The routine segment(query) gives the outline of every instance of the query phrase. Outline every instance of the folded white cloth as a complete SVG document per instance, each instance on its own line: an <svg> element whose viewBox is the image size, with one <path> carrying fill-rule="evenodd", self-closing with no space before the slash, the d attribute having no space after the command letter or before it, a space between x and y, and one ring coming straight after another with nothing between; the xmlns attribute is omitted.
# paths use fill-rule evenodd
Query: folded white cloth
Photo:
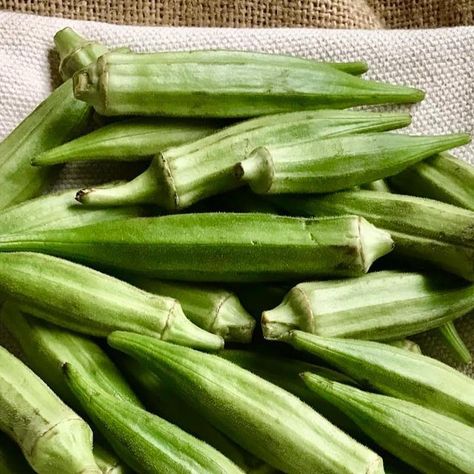
<svg viewBox="0 0 474 474"><path fill-rule="evenodd" d="M53 84L52 77L57 78L57 59L53 50L53 36L56 31L69 25L82 34L113 47L126 45L137 51L208 49L235 49L288 54L317 59L338 61L353 60L365 60L370 67L367 77L421 88L427 92L425 101L412 107L413 121L409 131L416 133L474 132L474 94L472 85L474 57L474 27L447 28L426 30L338 30L312 29L235 29L120 26L93 22L76 21L0 12L0 140L39 102L49 93ZM98 166L82 164L66 167L57 186L79 186L117 176L110 165ZM419 338L426 352L447 359L445 347L432 334ZM470 349L474 349L474 318L465 318L458 324ZM473 144L457 150L456 155L474 164ZM126 168L120 166L120 174L126 173ZM466 370L473 375L473 367Z"/></svg>

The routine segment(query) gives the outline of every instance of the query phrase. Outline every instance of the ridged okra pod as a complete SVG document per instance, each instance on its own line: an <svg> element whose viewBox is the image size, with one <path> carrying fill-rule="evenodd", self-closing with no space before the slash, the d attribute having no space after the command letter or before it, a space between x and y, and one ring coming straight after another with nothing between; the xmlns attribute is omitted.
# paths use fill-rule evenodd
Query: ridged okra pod
<svg viewBox="0 0 474 474"><path fill-rule="evenodd" d="M287 341L294 347L314 355L363 384L367 384L383 393L421 405L457 419L474 427L474 382L471 378L433 358L380 343L350 339L324 338L299 331L293 331Z"/></svg>
<svg viewBox="0 0 474 474"><path fill-rule="evenodd" d="M0 474L34 474L33 470L26 460L25 457L18 446L7 435L0 431Z"/></svg>
<svg viewBox="0 0 474 474"><path fill-rule="evenodd" d="M140 218L106 222L72 229L32 232L0 237L0 251L32 250L52 254L123 272L165 279L192 281L261 281L297 279L310 276L353 276L362 274L368 270L374 260L392 250L392 241L389 234L376 228L356 215L325 219L306 219L260 214L203 213L170 215L156 218ZM106 277L96 275L97 279Z"/></svg>
<svg viewBox="0 0 474 474"><path fill-rule="evenodd" d="M374 131L389 130L407 125L411 121L409 114L376 114L369 112L339 111L322 110L316 111L297 112L260 117L230 126L209 136L188 144L162 151L156 156L147 170L129 183L109 189L86 189L79 192L77 199L87 205L122 205L130 203L152 203L169 210L183 209L205 198L228 191L240 186L234 175L234 166L245 158L257 146L295 143L318 138Z"/></svg>
<svg viewBox="0 0 474 474"><path fill-rule="evenodd" d="M255 320L242 306L236 295L230 291L215 286L184 283L143 278L134 278L131 283L148 292L176 299L181 305L185 314L193 323L209 332L220 335L225 340L244 343L249 343L252 339L253 331L255 327Z"/></svg>
<svg viewBox="0 0 474 474"><path fill-rule="evenodd" d="M246 182L255 193L262 194L307 193L325 193L346 189L395 174L415 163L438 152L468 143L471 138L466 134L458 134L439 136L417 136L383 133L364 133L366 134L339 136L322 139L318 137L303 142L281 145L270 145L257 148L244 160L236 165L235 172L237 179Z"/></svg>
<svg viewBox="0 0 474 474"><path fill-rule="evenodd" d="M292 394L244 369L218 356L206 354L159 341L155 343L151 338L123 332L115 332L107 338L111 346L131 355L153 370L191 406L198 411L214 425L243 447L272 466L289 474L305 472L338 473L383 473L382 461L380 457L345 434Z"/></svg>
<svg viewBox="0 0 474 474"><path fill-rule="evenodd" d="M110 53L103 55L93 64L74 75L74 92L76 97L93 105L96 111L104 115L142 115L220 117L248 117L288 111L322 108L345 108L362 104L407 103L418 102L424 98L424 93L417 89L365 80L343 72L324 64L298 58L234 51L211 51L165 52L142 54L130 54Z"/></svg>
<svg viewBox="0 0 474 474"><path fill-rule="evenodd" d="M377 340L395 340L434 328L468 313L474 309L474 284L444 273L407 273L399 271L378 271L358 278L300 283L289 291L280 305L273 309L262 313L262 330L266 339L278 339L284 337L292 330L297 329L327 337L340 337Z"/></svg>
<svg viewBox="0 0 474 474"><path fill-rule="evenodd" d="M102 474L94 460L92 450L92 432L87 424L58 398L47 385L19 360L5 349L0 347L0 425L0 429L10 436L19 446L32 468L39 474L63 474L67 472L73 474Z"/></svg>
<svg viewBox="0 0 474 474"><path fill-rule="evenodd" d="M433 265L472 281L474 280L474 212L433 200L411 196L371 191L347 191L324 196L289 196L273 197L272 202L292 214L318 217L353 214L361 216L378 227L390 233L395 243L393 255L428 262Z"/></svg>
<svg viewBox="0 0 474 474"><path fill-rule="evenodd" d="M230 474L243 472L233 463L212 447L192 436L170 423L125 400L119 399L102 390L90 380L86 378L70 364L66 363L64 368L68 385L70 389L80 401L84 409L99 428L109 442L129 466L137 472L147 474L204 472L209 473Z"/></svg>
<svg viewBox="0 0 474 474"><path fill-rule="evenodd" d="M474 428L451 418L410 402L382 395L365 392L354 387L325 379L315 374L307 373L302 375L309 388L343 410L358 424L361 429L382 447L407 463L426 473L464 474L474 472Z"/></svg>
<svg viewBox="0 0 474 474"><path fill-rule="evenodd" d="M150 294L115 278L75 263L42 254L16 252L12 253L0 253L0 293L14 300L22 311L39 318L74 331L95 336L106 336L111 332L120 328L172 341L179 344L188 344L204 349L220 349L223 345L223 340L218 336L202 330L186 318L178 302L174 299Z"/></svg>
<svg viewBox="0 0 474 474"><path fill-rule="evenodd" d="M406 194L429 198L444 202L474 211L474 167L470 164L447 153L442 153L427 159L408 168L401 173L390 178L390 183L393 188L398 191Z"/></svg>

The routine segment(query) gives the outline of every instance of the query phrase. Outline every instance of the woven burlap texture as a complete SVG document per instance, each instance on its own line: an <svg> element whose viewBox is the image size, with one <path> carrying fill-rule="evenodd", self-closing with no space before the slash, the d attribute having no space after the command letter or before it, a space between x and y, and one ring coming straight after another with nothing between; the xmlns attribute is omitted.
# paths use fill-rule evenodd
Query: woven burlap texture
<svg viewBox="0 0 474 474"><path fill-rule="evenodd" d="M327 60L346 60L365 59L370 65L369 77L396 83L403 83L422 88L427 92L426 101L411 108L413 123L409 130L416 133L445 133L459 131L474 133L474 93L472 88L474 53L472 46L474 39L474 27L403 31L377 30L369 31L353 30L295 29L254 29L160 28L125 26L76 21L0 12L0 140L51 90L51 70L57 69L57 59L53 51L52 37L57 30L69 25L86 36L103 42L110 46L128 45L137 51L225 48L290 54ZM127 174L131 168L121 166L117 172L116 167L108 164L99 167L93 164L84 163L66 167L62 172L57 187L76 188ZM451 362L448 353L435 332L418 337L425 352ZM474 318L465 317L457 323L471 350L474 350ZM458 150L457 155L473 163L473 145ZM463 369L472 374L472 366Z"/></svg>
<svg viewBox="0 0 474 474"><path fill-rule="evenodd" d="M222 27L314 27L337 28L413 28L470 25L474 24L474 0L291 0L172 0L168 1L146 0L0 0L0 8L20 12L75 19L100 21L121 24Z"/></svg>

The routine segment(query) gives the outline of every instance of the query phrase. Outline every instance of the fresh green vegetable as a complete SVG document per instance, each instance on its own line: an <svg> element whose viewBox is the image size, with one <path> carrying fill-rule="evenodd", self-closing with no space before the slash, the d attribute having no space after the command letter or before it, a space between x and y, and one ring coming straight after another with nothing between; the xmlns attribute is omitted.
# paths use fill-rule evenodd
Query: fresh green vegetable
<svg viewBox="0 0 474 474"><path fill-rule="evenodd" d="M420 346L416 343L410 340L406 339L402 339L400 340L388 341L387 344L388 344L395 347L409 351L420 354L422 353ZM453 323L448 323L443 326L448 326L446 325L451 324Z"/></svg>
<svg viewBox="0 0 474 474"><path fill-rule="evenodd" d="M370 436L382 447L423 472L430 473L460 474L474 472L474 428L413 403L382 395L365 392L353 387L325 379L315 374L305 373L303 379L310 389L345 411L359 426L366 434Z"/></svg>
<svg viewBox="0 0 474 474"><path fill-rule="evenodd" d="M0 237L0 251L28 250L44 252L90 263L122 272L166 279L193 281L259 281L295 279L311 276L353 276L362 274L368 270L374 260L391 251L393 245L389 234L376 228L363 219L355 216L348 216L326 219L303 219L262 214L246 214L203 213L172 215L155 218L140 218L106 222L72 229L33 232ZM96 275L97 279L106 277Z"/></svg>
<svg viewBox="0 0 474 474"><path fill-rule="evenodd" d="M150 294L117 279L75 263L42 254L17 252L19 253L0 253L0 293L13 299L21 310L39 318L69 329L94 336L105 336L119 328L142 333L172 341L181 344L188 344L204 349L220 349L223 345L222 339L199 328L186 319L178 302L174 299Z"/></svg>
<svg viewBox="0 0 474 474"><path fill-rule="evenodd" d="M146 171L127 184L107 189L86 189L79 192L76 198L85 204L92 205L125 205L131 203L151 203L172 211L183 209L205 198L228 191L241 186L234 176L234 166L243 159L256 147L264 145L280 145L327 137L374 131L382 131L402 127L410 123L411 119L408 114L377 114L365 112L321 110L317 111L295 112L261 117L230 126L216 133L191 143L168 149L158 154Z"/></svg>
<svg viewBox="0 0 474 474"><path fill-rule="evenodd" d="M469 350L459 334L453 322L452 321L445 324L439 328L441 334L449 348L452 349L453 354L461 363L466 364L472 362L472 357Z"/></svg>
<svg viewBox="0 0 474 474"><path fill-rule="evenodd" d="M88 425L59 399L48 387L48 386L20 361L5 349L0 347L0 425L0 430L9 435L19 446L32 468L39 474L101 474L100 470L95 463L92 451L92 433Z"/></svg>
<svg viewBox="0 0 474 474"><path fill-rule="evenodd" d="M380 343L350 339L324 338L299 331L290 334L288 341L293 347L310 353L328 362L357 381L368 384L385 394L413 402L460 420L467 424L474 425L474 380L445 364L426 356Z"/></svg>
<svg viewBox="0 0 474 474"><path fill-rule="evenodd" d="M220 357L184 348L131 333L115 332L108 339L110 345L138 359L153 370L191 406L198 411L214 425L243 447L276 468L289 474L305 472L338 473L383 473L382 461L379 456L353 440L293 395L255 375Z"/></svg>
<svg viewBox="0 0 474 474"><path fill-rule="evenodd" d="M347 191L324 196L289 196L273 197L271 201L292 214L318 217L351 214L360 215L376 226L390 232L395 244L393 255L427 262L474 282L474 212L436 201L422 198L370 191Z"/></svg>
<svg viewBox="0 0 474 474"><path fill-rule="evenodd" d="M212 447L188 434L172 424L152 414L129 402L115 397L104 391L91 380L86 378L70 364L66 363L64 368L68 385L70 389L80 401L84 409L97 425L113 447L131 468L140 473L187 473L198 472L228 474L243 472L233 463Z"/></svg>
<svg viewBox="0 0 474 474"><path fill-rule="evenodd" d="M256 320L243 308L235 294L227 290L215 286L184 283L143 278L134 278L131 283L148 292L176 299L181 305L185 314L193 323L209 332L220 335L225 340L246 343L251 341Z"/></svg>
<svg viewBox="0 0 474 474"><path fill-rule="evenodd" d="M307 141L281 145L270 145L257 148L245 159L236 165L235 172L237 178L247 183L254 192L260 194L309 193L324 193L337 191L395 174L414 163L441 151L469 143L471 137L466 134L458 134L439 136L417 136L383 133L365 133L365 134L342 136L321 139L317 137Z"/></svg>
<svg viewBox="0 0 474 474"><path fill-rule="evenodd" d="M33 470L27 462L23 454L17 445L5 434L0 431L0 474L34 474Z"/></svg>
<svg viewBox="0 0 474 474"><path fill-rule="evenodd" d="M391 192L389 185L388 185L386 180L383 179L379 179L379 180L367 183L360 185L361 189L376 191L383 192Z"/></svg>
<svg viewBox="0 0 474 474"><path fill-rule="evenodd" d="M132 474L132 472L115 454L96 443L94 443L94 458L98 466L103 474Z"/></svg>
<svg viewBox="0 0 474 474"><path fill-rule="evenodd" d="M382 271L370 273L359 278L323 281L316 281L300 283L290 290L280 305L273 309L262 312L262 330L266 339L279 339L286 336L292 329L299 329L322 336L380 340L395 340L434 328L463 315L474 309L474 285L463 280L441 273L434 274L408 273L397 271Z"/></svg>

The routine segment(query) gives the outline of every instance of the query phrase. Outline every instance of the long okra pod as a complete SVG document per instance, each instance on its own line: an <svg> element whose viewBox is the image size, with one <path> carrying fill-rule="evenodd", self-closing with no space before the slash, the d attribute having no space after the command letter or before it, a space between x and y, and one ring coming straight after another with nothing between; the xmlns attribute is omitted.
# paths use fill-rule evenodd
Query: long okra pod
<svg viewBox="0 0 474 474"><path fill-rule="evenodd" d="M382 271L370 273L360 278L323 281L304 282L297 285L289 291L280 305L273 309L262 313L262 329L266 339L278 339L284 337L293 329L298 329L321 336L379 340L395 340L431 329L464 315L474 309L474 285L448 274L438 273L408 273L397 271Z"/></svg>
<svg viewBox="0 0 474 474"><path fill-rule="evenodd" d="M389 234L376 228L363 219L353 216L324 219L304 219L261 214L202 213L170 215L156 218L141 218L112 221L71 229L24 233L0 237L0 251L30 250L53 254L124 272L165 279L192 281L260 281L298 279L306 276L329 275L351 276L363 274L377 258L391 251L392 241ZM8 258L0 255L0 261Z"/></svg>
<svg viewBox="0 0 474 474"><path fill-rule="evenodd" d="M411 120L409 114L376 114L364 112L322 110L281 114L261 117L230 126L216 133L191 143L163 151L156 156L147 170L129 183L109 189L88 189L78 192L77 200L89 205L123 205L129 203L153 203L170 210L183 209L203 199L238 187L240 183L234 177L234 166L256 147L264 145L295 143L311 139L374 131L389 130L407 125Z"/></svg>
<svg viewBox="0 0 474 474"><path fill-rule="evenodd" d="M21 447L22 451L32 468L39 474L63 474L67 472L73 474L100 474L101 472L94 461L92 450L92 433L88 425L56 396L47 385L20 361L5 349L0 347L0 425L0 429L9 435Z"/></svg>
<svg viewBox="0 0 474 474"><path fill-rule="evenodd" d="M371 436L379 445L409 464L426 473L464 474L474 472L474 428L410 402L382 395L364 392L354 387L327 380L315 374L305 373L303 379L310 389L345 411L367 435Z"/></svg>
<svg viewBox="0 0 474 474"><path fill-rule="evenodd" d="M383 473L382 460L376 454L353 440L292 394L244 369L215 355L206 354L159 341L155 343L150 337L115 331L108 339L110 345L138 359L153 370L167 383L191 406L197 410L215 426L246 449L276 468L288 473L314 472L335 473Z"/></svg>
<svg viewBox="0 0 474 474"><path fill-rule="evenodd" d="M469 143L470 137L466 134L457 134L441 136L416 136L382 133L369 133L365 134L342 136L322 139L318 137L308 141L286 145L271 145L257 148L244 160L235 166L236 178L248 183L254 193L265 194L306 193L327 193L349 188L395 174L415 163L438 152Z"/></svg>
<svg viewBox="0 0 474 474"><path fill-rule="evenodd" d="M33 470L26 460L20 449L7 435L0 431L0 474L34 474Z"/></svg>
<svg viewBox="0 0 474 474"><path fill-rule="evenodd" d="M371 191L347 191L324 196L281 196L272 198L272 202L292 214L318 217L353 214L365 217L368 221L390 233L395 243L395 249L393 254L426 262L472 281L474 280L474 212L433 200L411 196Z"/></svg>
<svg viewBox="0 0 474 474"><path fill-rule="evenodd" d="M293 331L287 341L297 349L306 351L321 358L356 380L368 384L383 393L419 404L474 426L474 381L469 377L439 361L423 355L375 342L350 339L324 338L299 331Z"/></svg>
<svg viewBox="0 0 474 474"><path fill-rule="evenodd" d="M180 282L173 282L142 278L135 278L130 282L148 292L176 299L181 305L186 316L196 325L212 333L220 335L225 340L246 343L251 341L255 324L255 320L242 306L234 293L215 286L192 284Z"/></svg>
<svg viewBox="0 0 474 474"><path fill-rule="evenodd" d="M103 390L86 378L70 364L66 363L64 368L69 388L80 401L84 409L93 420L114 448L131 468L141 473L160 474L164 472L169 473L186 473L201 472L221 474L243 473L238 467L215 449L168 422L127 401L116 398Z"/></svg>
<svg viewBox="0 0 474 474"><path fill-rule="evenodd" d="M248 117L288 111L321 108L344 108L365 104L398 103L413 103L423 99L424 93L418 89L369 81L340 71L327 65L304 59L235 51L214 51L166 52L142 54L107 53L87 68L74 74L74 92L76 97L93 105L96 111L104 115L148 115L214 117Z"/></svg>
<svg viewBox="0 0 474 474"><path fill-rule="evenodd" d="M142 333L172 341L179 344L188 344L205 349L220 349L223 345L223 340L218 336L202 330L186 318L178 302L174 299L150 294L117 279L75 263L42 254L17 252L19 253L0 253L0 293L13 299L21 310L36 317L75 331L95 336L106 336L111 332L119 328Z"/></svg>

